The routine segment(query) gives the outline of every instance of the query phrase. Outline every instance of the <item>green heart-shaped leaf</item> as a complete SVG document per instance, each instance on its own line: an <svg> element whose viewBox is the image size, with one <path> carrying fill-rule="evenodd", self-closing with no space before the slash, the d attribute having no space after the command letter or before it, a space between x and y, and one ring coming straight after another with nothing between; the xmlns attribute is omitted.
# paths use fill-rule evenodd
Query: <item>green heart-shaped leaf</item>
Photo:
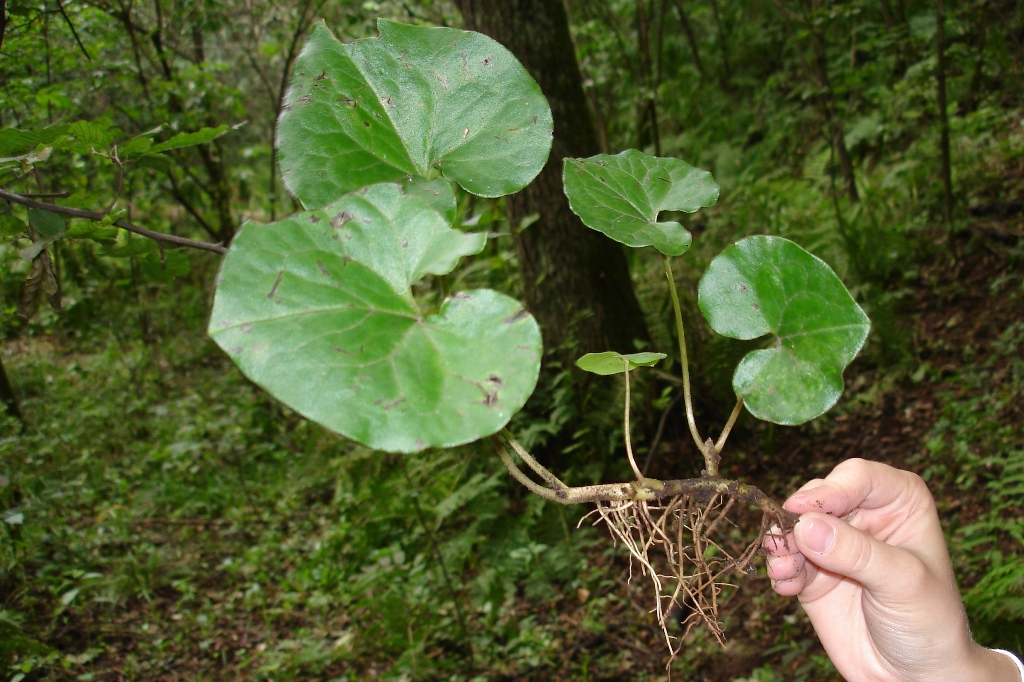
<svg viewBox="0 0 1024 682"><path fill-rule="evenodd" d="M520 191L540 172L549 154L553 127L550 109L535 81L507 49L484 35L455 29L420 27L378 20L379 37L342 45L322 22L316 26L294 68L293 80L278 125L277 136L283 180L307 208L319 208L345 193L369 184L400 179L408 175L430 177L438 171L476 196L495 197Z"/></svg>
<svg viewBox="0 0 1024 682"><path fill-rule="evenodd" d="M743 340L755 339L771 333L775 338L771 348L753 351L743 358L733 376L733 387L754 417L780 424L801 424L822 414L833 406L843 391L843 371L861 349L870 330L870 321L829 266L791 241L778 237L757 236L743 239L716 256L700 281L698 295L700 308L713 329L723 335Z"/></svg>
<svg viewBox="0 0 1024 682"><path fill-rule="evenodd" d="M448 273L460 256L482 246L478 235L466 235L448 227L448 221L416 194L403 192L400 186L386 183L346 196L322 210L303 213L269 225L246 223L238 233L221 266L209 332L248 377L307 418L376 449L403 452L462 444L496 432L520 409L536 385L542 342L536 322L514 299L486 289L450 297L436 315L420 314L408 288L425 272Z"/></svg>
<svg viewBox="0 0 1024 682"><path fill-rule="evenodd" d="M653 366L666 357L663 353L644 352L624 355L613 351L607 351L600 353L589 353L578 359L576 364L582 370L600 375L611 375L625 372L626 365L628 361L630 371L639 367L646 367Z"/></svg>
<svg viewBox="0 0 1024 682"><path fill-rule="evenodd" d="M691 234L678 222L657 222L659 213L666 210L692 213L717 201L720 189L709 173L676 159L655 157L635 150L628 150L617 155L599 155L585 159L565 159L563 170L564 189L572 209L588 227L600 231L618 242L634 247L653 246L666 255L677 256L689 249L692 239Z"/></svg>

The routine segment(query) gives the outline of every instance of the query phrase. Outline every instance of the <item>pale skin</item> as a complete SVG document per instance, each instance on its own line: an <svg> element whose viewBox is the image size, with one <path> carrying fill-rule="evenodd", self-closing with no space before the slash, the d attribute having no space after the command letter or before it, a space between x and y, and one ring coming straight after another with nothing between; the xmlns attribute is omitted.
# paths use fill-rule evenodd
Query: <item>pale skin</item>
<svg viewBox="0 0 1024 682"><path fill-rule="evenodd" d="M798 597L831 661L843 677L850 682L1017 682L1022 677L1009 657L986 649L973 642L933 497L920 476L874 462L854 458L838 465L826 478L809 481L783 505L802 517L787 539L768 539L768 575L777 594Z"/></svg>

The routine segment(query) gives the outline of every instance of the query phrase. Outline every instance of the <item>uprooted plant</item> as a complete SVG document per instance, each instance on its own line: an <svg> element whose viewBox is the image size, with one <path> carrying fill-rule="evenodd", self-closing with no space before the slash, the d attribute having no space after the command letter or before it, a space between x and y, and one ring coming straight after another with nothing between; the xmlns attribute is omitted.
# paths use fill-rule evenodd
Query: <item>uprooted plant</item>
<svg viewBox="0 0 1024 682"><path fill-rule="evenodd" d="M715 258L699 284L699 306L713 329L724 336L766 342L741 361L732 379L738 402L718 440L702 439L692 407L685 336L671 259L688 251L692 236L680 223L657 221L663 211L693 212L717 202L719 190L710 174L675 159L658 158L635 151L565 161L563 179L570 205L585 224L630 247L653 247L662 254L674 312L687 425L705 463L700 478L665 481L645 477L634 459L629 428L629 371L658 362L663 353L594 353L579 359L582 370L625 376L625 447L635 481L571 488L535 460L505 428L536 387L542 348L536 320L514 299L489 289L454 293L435 311L414 296L413 286L427 274L443 276L484 247L487 235L460 230L452 182L478 197L496 197L520 191L538 175L551 149L552 112L535 82L508 51L484 35L452 29L415 27L381 20L380 37L342 45L323 24L316 26L297 64L276 133L283 180L307 210L269 225L246 223L223 259L209 331L247 376L306 417L375 449L404 453L455 446L491 436L502 462L519 482L545 499L565 504L589 503L655 589L654 607L673 655L680 645L666 627L670 613L683 604L692 610L687 626L702 622L721 640L716 601L729 573L748 572L769 528L789 529L796 519L756 487L719 477L719 460L729 434L741 411L777 424L799 424L822 414L835 403L843 389L842 372L863 345L870 324L829 266L790 241L766 235L742 239ZM757 537L734 550L718 538L734 510L755 507L763 514ZM509 449L542 481L536 482L518 467Z"/></svg>

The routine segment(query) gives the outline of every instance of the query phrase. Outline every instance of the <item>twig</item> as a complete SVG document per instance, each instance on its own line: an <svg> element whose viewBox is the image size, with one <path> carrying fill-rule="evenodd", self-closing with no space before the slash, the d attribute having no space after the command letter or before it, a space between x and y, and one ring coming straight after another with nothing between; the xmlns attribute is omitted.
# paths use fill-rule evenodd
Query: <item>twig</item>
<svg viewBox="0 0 1024 682"><path fill-rule="evenodd" d="M113 225L156 241L208 251L224 255L228 249L221 244L208 243L150 230L136 225L126 220L118 219ZM101 222L105 217L103 213L36 201L25 196L0 189L0 198L15 203L28 207L77 218L87 219L96 222Z"/></svg>
<svg viewBox="0 0 1024 682"><path fill-rule="evenodd" d="M57 5L60 13L64 19L68 26L78 46L88 61L93 61L81 40L71 20L63 6L61 0L57 0Z"/></svg>
<svg viewBox="0 0 1024 682"><path fill-rule="evenodd" d="M70 196L70 192L64 191L62 192L36 193L21 194L21 196L32 199L53 198L66 198Z"/></svg>

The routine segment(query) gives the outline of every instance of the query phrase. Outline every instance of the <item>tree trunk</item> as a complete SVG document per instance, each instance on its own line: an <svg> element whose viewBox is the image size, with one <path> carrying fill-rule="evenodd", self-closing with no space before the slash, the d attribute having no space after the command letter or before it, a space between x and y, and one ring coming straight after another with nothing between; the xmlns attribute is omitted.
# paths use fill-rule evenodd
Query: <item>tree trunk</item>
<svg viewBox="0 0 1024 682"><path fill-rule="evenodd" d="M572 342L574 348L561 351L564 360L574 361L578 354L611 350L633 352L635 339L648 339L645 320L633 290L622 246L585 227L571 211L562 188L562 166L564 157L585 157L599 153L598 139L588 106L562 0L458 0L466 28L479 31L502 43L524 64L550 102L554 123L554 141L551 155L541 174L530 186L506 200L518 255L526 303L542 328L546 348L555 349ZM540 216L534 224L521 231L517 227L530 215Z"/></svg>

